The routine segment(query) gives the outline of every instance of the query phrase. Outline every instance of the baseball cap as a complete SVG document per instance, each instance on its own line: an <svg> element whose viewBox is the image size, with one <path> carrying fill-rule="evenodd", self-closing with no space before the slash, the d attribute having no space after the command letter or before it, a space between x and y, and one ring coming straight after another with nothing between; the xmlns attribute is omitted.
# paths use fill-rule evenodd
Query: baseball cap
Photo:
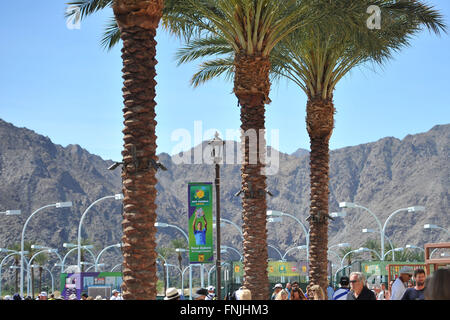
<svg viewBox="0 0 450 320"><path fill-rule="evenodd" d="M208 286L207 290L210 291L214 291L215 289L215 287L213 286Z"/></svg>
<svg viewBox="0 0 450 320"><path fill-rule="evenodd" d="M279 288L283 288L283 287L281 283L277 283L273 288L274 289Z"/></svg>
<svg viewBox="0 0 450 320"><path fill-rule="evenodd" d="M342 276L340 280L340 284L343 285L348 285L349 283L349 278L346 276Z"/></svg>

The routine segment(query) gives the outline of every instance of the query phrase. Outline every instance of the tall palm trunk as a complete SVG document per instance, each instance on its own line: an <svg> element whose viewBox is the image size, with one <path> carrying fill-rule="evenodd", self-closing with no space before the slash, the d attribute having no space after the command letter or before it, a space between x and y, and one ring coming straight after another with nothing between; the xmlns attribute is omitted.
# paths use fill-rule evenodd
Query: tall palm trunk
<svg viewBox="0 0 450 320"><path fill-rule="evenodd" d="M307 290L313 285L319 285L326 292L328 284L327 278L328 262L327 258L328 236L328 224L329 176L329 140L333 131L335 110L332 99L324 99L317 97L309 100L307 104L307 114L306 118L307 128L310 138L311 151L310 158L310 200L311 204L309 221L310 225L310 249L309 254L310 272L309 270L310 282Z"/></svg>
<svg viewBox="0 0 450 320"><path fill-rule="evenodd" d="M244 286L251 291L253 300L266 300L269 296L269 283L267 270L268 262L266 216L267 207L266 200L265 154L266 143L264 135L265 129L265 104L271 102L268 97L270 90L269 72L271 64L267 58L237 54L235 60L236 68L234 90L241 107L241 140L242 164L241 171L243 196L242 200L243 206L242 216L243 222Z"/></svg>
<svg viewBox="0 0 450 320"><path fill-rule="evenodd" d="M122 287L124 300L155 300L157 294L156 241L155 237L156 231L154 224L156 220L156 171L152 164L158 160L156 153L155 115L156 59L156 30L162 15L163 5L164 0L116 0L113 7L115 16L119 26L123 43L122 53L124 86L123 90L124 104L124 143L122 176L124 200L122 250L124 259L123 264L123 282Z"/></svg>

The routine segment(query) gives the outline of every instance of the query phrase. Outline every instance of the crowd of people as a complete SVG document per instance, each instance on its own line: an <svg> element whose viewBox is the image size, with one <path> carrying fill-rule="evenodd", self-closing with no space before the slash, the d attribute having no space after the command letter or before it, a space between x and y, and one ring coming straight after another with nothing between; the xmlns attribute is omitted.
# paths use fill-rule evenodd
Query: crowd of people
<svg viewBox="0 0 450 320"><path fill-rule="evenodd" d="M0 297L0 300L123 300L121 293L117 290L113 289L111 297L107 298L100 295L95 296L97 297L90 296L85 293L81 294L81 299L78 299L77 295L74 293L68 296L68 299L64 299L61 295L55 295L54 293L48 294L44 291L38 294L37 298L34 299L30 296L22 297L17 293L12 296L8 295L4 296L5 297Z"/></svg>
<svg viewBox="0 0 450 320"><path fill-rule="evenodd" d="M332 297L333 300L450 300L450 269L446 268L440 269L433 273L430 277L426 278L426 273L424 269L418 269L414 270L410 267L406 266L400 269L400 274L397 279L390 281L387 290L384 283L374 286L370 290L363 274L359 272L354 272L350 274L350 278L345 276L340 278L340 288L335 291ZM414 279L414 283L410 280Z"/></svg>
<svg viewBox="0 0 450 320"><path fill-rule="evenodd" d="M363 273L359 272L352 272L349 277L346 276L340 277L339 288L334 289L330 284L325 293L319 285L312 285L306 293L301 289L298 282L286 283L285 288L281 283L277 283L273 288L273 292L270 298L272 300L450 300L450 268L443 268L436 271L430 276L426 278L426 272L422 269L413 270L411 267L406 266L401 268L399 277L389 282L388 289L384 283L369 288ZM192 300L217 300L214 286L208 286L210 287L197 289L192 295ZM230 294L226 295L225 300L251 300L251 291L241 286L239 289ZM112 295L108 299L99 295L95 297L89 296L85 293L81 295L81 300L123 300L123 298L118 290L112 290ZM185 298L182 291L173 287L167 289L164 300L184 300ZM56 296L53 294L47 295L47 292L41 292L35 300L65 300L60 296ZM1 300L34 300L29 296L23 298L17 293L12 296L6 296ZM78 300L76 293L68 296L68 300Z"/></svg>

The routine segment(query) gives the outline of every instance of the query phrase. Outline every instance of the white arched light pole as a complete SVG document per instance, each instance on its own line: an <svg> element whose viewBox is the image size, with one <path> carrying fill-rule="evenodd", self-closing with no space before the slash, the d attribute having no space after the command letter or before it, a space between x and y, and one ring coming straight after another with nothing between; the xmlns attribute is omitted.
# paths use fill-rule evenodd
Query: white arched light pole
<svg viewBox="0 0 450 320"><path fill-rule="evenodd" d="M346 248L350 247L350 244L348 243L340 243L338 244L333 245L329 247L328 246L328 251L332 253L336 256L338 257L338 261L341 261L341 258L339 254L332 250L330 250L336 247L337 248Z"/></svg>
<svg viewBox="0 0 450 320"><path fill-rule="evenodd" d="M347 202L342 202L338 204L340 208L359 208L364 210L370 213L375 219L376 220L379 227L381 239L381 256L379 255L382 259L380 259L384 261L385 251L384 241L385 235L385 231L388 223L394 216L403 211L412 212L418 212L423 211L426 209L422 206L416 206L404 208L399 209L390 214L384 224L384 226L382 226L380 221L374 213L367 208L355 203Z"/></svg>
<svg viewBox="0 0 450 320"><path fill-rule="evenodd" d="M399 248L395 248L390 250L386 252L384 257L382 258L385 258L391 251L394 255L394 252L399 252L404 251L404 248L400 247Z"/></svg>
<svg viewBox="0 0 450 320"><path fill-rule="evenodd" d="M96 273L98 270L98 263L100 259L104 252L112 248L121 248L122 246L122 244L121 243L117 243L106 247L98 254L96 259L95 262L95 269Z"/></svg>
<svg viewBox="0 0 450 320"><path fill-rule="evenodd" d="M363 230L362 228L362 232L365 233L377 233L377 231L373 229L364 228ZM395 249L394 248L393 244L389 237L387 237L386 235L384 236L387 241L388 239L389 244L391 248L391 249ZM395 251L393 251L393 254L392 261L395 261Z"/></svg>
<svg viewBox="0 0 450 320"><path fill-rule="evenodd" d="M68 243L64 243L63 246L65 248L71 248L65 255L61 264L62 269L64 270L65 263L67 258L69 255L71 253L77 250L77 245ZM93 252L89 249L91 249L94 247L91 245L84 245L86 246L81 246L81 248L89 252L93 259L94 262L95 260L95 256Z"/></svg>
<svg viewBox="0 0 450 320"><path fill-rule="evenodd" d="M305 245L300 245L302 246L297 246L289 248L282 257L282 261L286 261L285 257L289 254L288 253L294 250L301 250L306 249L307 251L307 246Z"/></svg>
<svg viewBox="0 0 450 320"><path fill-rule="evenodd" d="M31 214L28 218L25 223L22 231L21 242L21 256L20 287L20 294L23 298L24 280L24 253L23 255L24 247L24 240L26 228L31 218L36 214L42 210L50 207L61 208L72 207L72 202L61 202L57 203L44 206L38 209Z"/></svg>
<svg viewBox="0 0 450 320"><path fill-rule="evenodd" d="M62 259L60 255L58 254L57 249L47 248L44 249L34 254L30 259L28 263L28 266L27 271L28 277L27 281L29 282L31 278L30 274L31 272L31 268L33 267L32 263L35 258L36 257L41 254L44 253L53 253L57 254L57 255L61 262L62 262ZM43 248L43 247L32 245L31 248L34 249L38 249ZM30 295L30 289L31 289L28 285L27 287L27 295Z"/></svg>
<svg viewBox="0 0 450 320"><path fill-rule="evenodd" d="M221 250L226 250L224 251L231 250L235 252L239 255L240 259L241 262L243 260L243 256L242 255L236 248L224 245L221 245Z"/></svg>
<svg viewBox="0 0 450 320"><path fill-rule="evenodd" d="M109 199L122 200L124 195L120 194L116 194L112 196L106 196L99 199L95 201L86 209L82 215L79 223L78 232L78 240L77 244L78 248L78 252L77 265L81 273L81 230L83 221L86 215L91 208L96 204L104 200Z"/></svg>
<svg viewBox="0 0 450 320"><path fill-rule="evenodd" d="M118 263L120 264L115 265L111 270L110 272L114 272L115 269L123 265L121 264L123 263Z"/></svg>
<svg viewBox="0 0 450 320"><path fill-rule="evenodd" d="M345 259L349 254L354 253L370 252L374 252L378 257L381 261L382 260L380 255L379 254L379 253L372 249L361 247L361 248L347 252L343 257L341 261L341 268L343 268Z"/></svg>
<svg viewBox="0 0 450 320"><path fill-rule="evenodd" d="M272 210L268 210L267 212L267 216L272 218L273 217L280 217L280 218L284 216L291 218L297 222L301 227L305 235L306 241L306 247L307 253L306 257L307 265L309 262L309 232L305 226L298 218L293 215L279 211Z"/></svg>
<svg viewBox="0 0 450 320"><path fill-rule="evenodd" d="M425 224L424 227L424 229L436 229L441 230L446 232L448 236L450 236L450 232L449 230L434 224Z"/></svg>
<svg viewBox="0 0 450 320"><path fill-rule="evenodd" d="M43 246L35 245L31 245L31 249L38 250L43 250L44 253L46 249L48 253L53 253L57 256L60 261L61 265L62 264L63 260L60 254L59 254L57 249L55 249ZM63 272L63 267L61 266L61 272ZM30 261L29 263L31 263L31 258Z"/></svg>
<svg viewBox="0 0 450 320"><path fill-rule="evenodd" d="M12 250L4 249L0 249L1 254L2 253L6 253L11 252L3 258L0 264L0 298L2 295L2 269L5 262L11 257L15 255L21 255L21 252ZM27 254L30 252L26 252L23 254ZM26 260L26 262L28 266L28 262Z"/></svg>
<svg viewBox="0 0 450 320"><path fill-rule="evenodd" d="M179 266L172 264L168 263L164 263L164 265L167 269L167 274L169 269L169 267L173 267L177 269L180 273L180 277L182 275L182 271L179 267ZM168 289L170 285L168 278L169 280L169 276L167 276L167 285ZM183 294L184 296L184 293Z"/></svg>
<svg viewBox="0 0 450 320"><path fill-rule="evenodd" d="M267 246L273 249L277 252L280 257L280 260L284 259L283 258L283 256L280 250L274 246L270 244L267 244Z"/></svg>
<svg viewBox="0 0 450 320"><path fill-rule="evenodd" d="M185 238L187 242L188 246L189 244L189 238L187 234L184 230L179 227L175 225L159 222L157 222L153 225L156 227L165 228L169 227L174 228L181 232ZM192 301L192 268L190 264L189 267L189 275L190 281L189 279L190 285L189 283L190 289L190 298ZM203 264L201 264L201 282L203 279ZM181 251L176 251L179 252L183 252ZM202 284L203 286L203 282L202 282Z"/></svg>
<svg viewBox="0 0 450 320"><path fill-rule="evenodd" d="M404 247L407 249L418 249L422 251L424 254L425 252L424 248L423 248L413 245L412 245L409 244Z"/></svg>

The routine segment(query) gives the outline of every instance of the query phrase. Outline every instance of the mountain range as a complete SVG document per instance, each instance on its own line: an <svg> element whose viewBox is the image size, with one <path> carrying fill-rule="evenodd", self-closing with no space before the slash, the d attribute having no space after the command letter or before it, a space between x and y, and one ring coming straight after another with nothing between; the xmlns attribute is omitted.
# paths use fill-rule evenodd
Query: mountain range
<svg viewBox="0 0 450 320"><path fill-rule="evenodd" d="M425 206L425 212L401 212L390 221L385 234L398 246L409 244L421 246L429 242L449 241L444 231L423 229L423 224L430 223L447 228L450 224L448 212L449 206L449 168L450 124L435 126L427 132L408 136L402 139L389 137L373 142L330 151L330 191L329 202L330 212L340 211L339 202L354 202L370 209L384 223L390 214L397 209L413 206ZM20 242L23 225L32 212L46 205L63 201L73 201L73 208L46 208L31 218L24 240L62 250L65 242L76 243L81 214L94 200L121 192L120 170L107 170L114 163L92 154L77 145L61 146L53 143L49 138L0 120L0 211L15 209L23 210L20 216L0 216L0 247L4 248ZM214 182L214 167L210 164L179 164L180 157L193 158L196 153L208 158L208 146L205 142L179 155L159 154L159 161L169 170L157 172L157 208L158 221L173 224L187 230L187 182ZM285 154L268 147L269 158L279 155L278 171L267 178L268 189L274 196L267 196L268 208L292 214L305 224L309 206L309 150L300 149L292 154ZM116 200L107 199L93 206L83 223L82 236L95 245L97 250L120 241L122 233L121 220L122 203ZM358 249L368 238L379 239L378 234L365 234L360 231L364 228L378 229L378 225L370 214L360 209L346 209L347 216L330 221L329 234L329 245L346 242ZM237 194L241 187L240 166L235 155L234 160L221 165L221 216L241 225L241 202ZM305 235L293 219L284 218L281 222L268 224L268 243L278 248L283 254L289 247L305 244ZM240 235L228 224L223 227L222 243L242 250ZM157 239L159 246L167 246L172 238L183 238L182 234L172 228L158 229ZM108 251L102 260L108 269L121 262L120 249ZM231 149L238 153L239 143L227 140L225 158ZM304 259L304 252L292 252L290 259ZM278 259L277 252L269 248L269 257ZM235 252L224 257L237 260Z"/></svg>

